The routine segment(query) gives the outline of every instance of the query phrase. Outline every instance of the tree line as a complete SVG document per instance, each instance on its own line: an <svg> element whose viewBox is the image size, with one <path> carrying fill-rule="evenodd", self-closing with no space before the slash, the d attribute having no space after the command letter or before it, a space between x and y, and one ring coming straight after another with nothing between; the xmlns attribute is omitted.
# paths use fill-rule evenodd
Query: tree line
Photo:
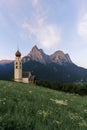
<svg viewBox="0 0 87 130"><path fill-rule="evenodd" d="M75 93L83 96L86 95L87 95L87 83L77 82L79 83L61 83L57 81L49 82L51 81L43 80L39 80L38 82L37 80L37 85L52 89L66 92L71 93Z"/></svg>

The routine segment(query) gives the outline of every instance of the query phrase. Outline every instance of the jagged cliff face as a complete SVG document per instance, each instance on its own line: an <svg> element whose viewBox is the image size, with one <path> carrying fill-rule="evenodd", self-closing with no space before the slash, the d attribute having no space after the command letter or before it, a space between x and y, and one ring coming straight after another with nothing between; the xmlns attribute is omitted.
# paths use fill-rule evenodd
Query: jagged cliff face
<svg viewBox="0 0 87 130"><path fill-rule="evenodd" d="M55 53L50 56L50 57L53 62L63 65L61 64L70 63L71 65L72 62L68 54L65 54L61 51L56 51Z"/></svg>
<svg viewBox="0 0 87 130"><path fill-rule="evenodd" d="M35 45L27 56L23 57L23 62L26 62L30 60L36 61L44 64L52 63L53 62L61 65L64 64L68 63L71 64L72 62L68 54L65 54L61 51L57 51L51 55L49 55L45 54L43 50L42 49L38 49L37 45L36 47Z"/></svg>
<svg viewBox="0 0 87 130"><path fill-rule="evenodd" d="M41 49L38 49L37 46L34 46L28 55L31 59L37 61L41 63L46 64L50 62L50 57L44 53L45 52Z"/></svg>

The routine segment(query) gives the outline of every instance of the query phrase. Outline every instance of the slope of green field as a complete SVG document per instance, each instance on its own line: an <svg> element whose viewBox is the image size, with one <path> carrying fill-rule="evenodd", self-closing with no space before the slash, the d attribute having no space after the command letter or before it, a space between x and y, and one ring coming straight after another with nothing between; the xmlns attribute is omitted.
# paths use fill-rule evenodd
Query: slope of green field
<svg viewBox="0 0 87 130"><path fill-rule="evenodd" d="M25 84L19 83L10 82L6 81L0 81L0 130L87 130L87 96L82 97L78 95L70 94L56 91L45 88L32 85Z"/></svg>

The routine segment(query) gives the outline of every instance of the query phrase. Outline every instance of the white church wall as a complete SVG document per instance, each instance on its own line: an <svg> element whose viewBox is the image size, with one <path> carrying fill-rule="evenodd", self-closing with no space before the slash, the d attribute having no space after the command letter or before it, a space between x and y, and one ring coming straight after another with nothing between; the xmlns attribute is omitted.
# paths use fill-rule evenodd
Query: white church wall
<svg viewBox="0 0 87 130"><path fill-rule="evenodd" d="M22 78L22 82L25 83L29 83L29 82L28 78Z"/></svg>

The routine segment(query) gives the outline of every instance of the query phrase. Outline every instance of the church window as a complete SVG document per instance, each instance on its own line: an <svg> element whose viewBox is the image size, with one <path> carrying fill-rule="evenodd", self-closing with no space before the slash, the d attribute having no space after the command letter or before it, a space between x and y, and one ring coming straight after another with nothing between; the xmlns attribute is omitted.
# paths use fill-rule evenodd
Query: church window
<svg viewBox="0 0 87 130"><path fill-rule="evenodd" d="M18 69L18 66L16 66L16 69Z"/></svg>
<svg viewBox="0 0 87 130"><path fill-rule="evenodd" d="M19 62L16 62L16 66L18 63Z"/></svg>

